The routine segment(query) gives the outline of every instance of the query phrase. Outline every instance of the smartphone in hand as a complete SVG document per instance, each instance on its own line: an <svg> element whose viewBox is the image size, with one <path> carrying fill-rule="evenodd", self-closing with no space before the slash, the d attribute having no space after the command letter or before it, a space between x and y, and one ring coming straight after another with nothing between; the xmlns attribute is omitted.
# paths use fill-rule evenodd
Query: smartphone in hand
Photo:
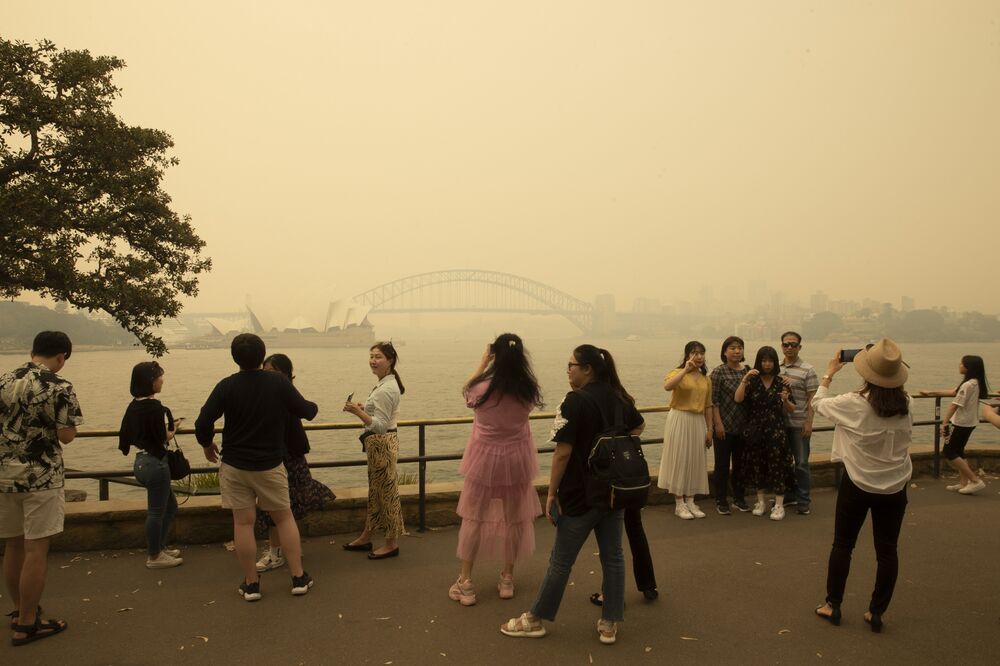
<svg viewBox="0 0 1000 666"><path fill-rule="evenodd" d="M854 359L861 349L842 349L840 352L840 362L843 363L853 362Z"/></svg>
<svg viewBox="0 0 1000 666"><path fill-rule="evenodd" d="M346 402L351 402L353 398L354 392L351 392L347 397L345 401Z"/></svg>

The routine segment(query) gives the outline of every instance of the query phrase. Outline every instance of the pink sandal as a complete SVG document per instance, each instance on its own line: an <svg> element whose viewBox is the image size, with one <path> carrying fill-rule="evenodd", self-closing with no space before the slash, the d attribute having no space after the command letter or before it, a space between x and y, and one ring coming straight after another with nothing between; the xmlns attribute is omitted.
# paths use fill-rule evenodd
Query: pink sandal
<svg viewBox="0 0 1000 666"><path fill-rule="evenodd" d="M512 574L501 574L498 586L499 595L501 599L512 599L514 596L514 587Z"/></svg>

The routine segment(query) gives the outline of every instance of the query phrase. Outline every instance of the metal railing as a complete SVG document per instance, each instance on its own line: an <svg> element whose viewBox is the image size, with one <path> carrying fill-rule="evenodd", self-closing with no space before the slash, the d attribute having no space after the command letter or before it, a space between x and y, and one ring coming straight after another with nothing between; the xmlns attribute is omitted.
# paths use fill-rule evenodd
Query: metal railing
<svg viewBox="0 0 1000 666"><path fill-rule="evenodd" d="M472 417L398 421L397 428L418 428L418 452L416 456L399 457L397 464L418 464L418 530L422 532L426 529L426 470L428 462L454 461L461 460L463 453L428 455L426 451L427 440L426 436L427 428L451 425L467 425L473 423ZM119 479L133 479L133 470L103 470L91 471L66 469L65 477L71 479L93 479L99 482L99 500L104 501L110 498L110 482ZM934 419L913 422L915 427L934 426L934 439L933 474L936 479L940 474L940 461L941 439L940 430L942 397L914 395L914 399L935 399ZM367 466L367 459L309 462L309 468L317 469ZM304 424L306 431L349 430L359 430L364 426L359 423L327 423L323 424ZM115 430L79 431L76 437L117 437L119 432ZM670 410L667 406L638 408L640 413L662 413ZM192 465L192 474L217 472L219 468L206 466L196 467ZM530 414L529 420L554 419L555 412ZM642 444L662 444L663 438L642 438ZM539 454L548 454L554 451L554 446L538 447ZM834 430L833 426L814 427L813 432L830 432ZM177 434L194 434L194 429L180 429ZM216 428L216 434L220 434L222 429Z"/></svg>

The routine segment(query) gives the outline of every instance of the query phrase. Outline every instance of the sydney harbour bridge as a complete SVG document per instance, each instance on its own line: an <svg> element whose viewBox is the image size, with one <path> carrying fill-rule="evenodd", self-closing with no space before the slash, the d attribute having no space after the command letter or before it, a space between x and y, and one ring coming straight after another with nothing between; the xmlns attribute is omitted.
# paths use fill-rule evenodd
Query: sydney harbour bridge
<svg viewBox="0 0 1000 666"><path fill-rule="evenodd" d="M523 313L541 315L561 315L587 334L595 330L595 318L600 318L593 304L581 300L553 287L525 277L502 272L467 269L458 269L423 273L406 277L380 285L355 296L353 301L371 308L371 313L416 313L439 312Z"/></svg>

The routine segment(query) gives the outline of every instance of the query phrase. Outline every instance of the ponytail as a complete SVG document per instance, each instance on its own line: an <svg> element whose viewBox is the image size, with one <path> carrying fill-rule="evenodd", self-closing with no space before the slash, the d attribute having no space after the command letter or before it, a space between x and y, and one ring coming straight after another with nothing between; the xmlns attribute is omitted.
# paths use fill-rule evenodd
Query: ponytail
<svg viewBox="0 0 1000 666"><path fill-rule="evenodd" d="M401 395L405 393L405 388L400 378L399 373L396 371L394 363L391 370L391 372L395 378L398 385L399 389Z"/></svg>
<svg viewBox="0 0 1000 666"><path fill-rule="evenodd" d="M582 365L590 366L593 370L595 380L608 383L622 400L634 405L636 400L626 391L620 380L612 355L608 350L599 348L589 344L577 346L573 353L577 361Z"/></svg>

